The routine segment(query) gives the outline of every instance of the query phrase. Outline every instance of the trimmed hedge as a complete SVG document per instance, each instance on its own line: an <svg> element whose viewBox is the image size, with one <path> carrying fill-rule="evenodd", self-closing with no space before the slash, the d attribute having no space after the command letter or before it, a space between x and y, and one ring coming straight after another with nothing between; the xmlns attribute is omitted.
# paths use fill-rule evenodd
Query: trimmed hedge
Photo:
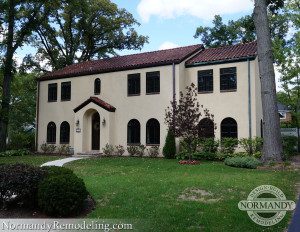
<svg viewBox="0 0 300 232"><path fill-rule="evenodd" d="M30 155L31 153L26 149L21 149L17 150L8 150L4 152L2 152L0 153L0 157L6 157L17 156L21 156Z"/></svg>
<svg viewBox="0 0 300 232"><path fill-rule="evenodd" d="M10 202L14 202L20 204L28 206L35 206L37 202L38 185L45 175L45 172L38 167L33 166L24 164L11 164L9 165L0 165L0 196L1 204L5 206Z"/></svg>
<svg viewBox="0 0 300 232"><path fill-rule="evenodd" d="M78 178L75 174L61 174L65 171L58 171L60 174L56 175L52 173L40 183L38 190L38 204L41 210L43 210L48 216L63 217L72 216L77 214L83 209L84 202L88 195L85 185L82 179ZM55 170L53 168L51 171ZM57 170L53 171L57 172Z"/></svg>
<svg viewBox="0 0 300 232"><path fill-rule="evenodd" d="M261 163L260 161L253 157L246 156L244 157L236 157L226 158L224 161L225 164L229 166L235 167L242 168L256 169Z"/></svg>
<svg viewBox="0 0 300 232"><path fill-rule="evenodd" d="M43 170L47 173L45 174L47 177L54 176L74 174L72 170L69 169L64 167L52 166L45 166L41 168Z"/></svg>

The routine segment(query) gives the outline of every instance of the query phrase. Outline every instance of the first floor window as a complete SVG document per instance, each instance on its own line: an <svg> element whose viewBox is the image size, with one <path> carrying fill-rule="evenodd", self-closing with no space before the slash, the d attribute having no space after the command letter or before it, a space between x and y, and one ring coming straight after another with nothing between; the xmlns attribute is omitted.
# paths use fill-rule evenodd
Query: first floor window
<svg viewBox="0 0 300 232"><path fill-rule="evenodd" d="M140 124L138 120L134 119L133 119L128 122L127 131L127 143L130 144L139 144L140 142Z"/></svg>
<svg viewBox="0 0 300 232"><path fill-rule="evenodd" d="M158 71L154 72L147 72L146 75L146 93L149 94L155 94L160 93L160 72Z"/></svg>
<svg viewBox="0 0 300 232"><path fill-rule="evenodd" d="M198 133L200 138L214 138L214 122L210 119L208 118L204 118L199 122L198 127Z"/></svg>
<svg viewBox="0 0 300 232"><path fill-rule="evenodd" d="M221 68L220 71L220 90L236 90L237 88L237 74L236 67L233 67L229 68Z"/></svg>
<svg viewBox="0 0 300 232"><path fill-rule="evenodd" d="M154 144L152 145L160 144L160 124L158 120L154 119L149 119L146 125L146 144Z"/></svg>
<svg viewBox="0 0 300 232"><path fill-rule="evenodd" d="M47 126L47 143L56 143L56 124L53 122L49 122Z"/></svg>
<svg viewBox="0 0 300 232"><path fill-rule="evenodd" d="M71 82L62 82L61 85L61 100L63 101L67 101L71 100Z"/></svg>
<svg viewBox="0 0 300 232"><path fill-rule="evenodd" d="M140 74L138 73L136 74L129 74L128 77L128 96L135 95L139 95L140 93Z"/></svg>
<svg viewBox="0 0 300 232"><path fill-rule="evenodd" d="M48 84L48 102L52 102L57 101L57 83L51 83L53 84Z"/></svg>
<svg viewBox="0 0 300 232"><path fill-rule="evenodd" d="M213 90L213 71L212 69L210 70L204 70L198 71L198 92L212 92Z"/></svg>
<svg viewBox="0 0 300 232"><path fill-rule="evenodd" d="M232 118L226 118L222 120L221 125L221 138L226 138L224 137L232 138L236 138L238 137L237 122Z"/></svg>
<svg viewBox="0 0 300 232"><path fill-rule="evenodd" d="M70 140L70 126L68 122L64 121L64 123L63 121L60 127L60 143L64 144L68 144Z"/></svg>

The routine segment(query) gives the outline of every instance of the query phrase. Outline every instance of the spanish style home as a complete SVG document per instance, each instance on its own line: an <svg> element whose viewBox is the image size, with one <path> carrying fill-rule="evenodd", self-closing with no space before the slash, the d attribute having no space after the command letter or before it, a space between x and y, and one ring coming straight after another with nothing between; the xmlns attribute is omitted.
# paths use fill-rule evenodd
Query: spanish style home
<svg viewBox="0 0 300 232"><path fill-rule="evenodd" d="M158 145L162 148L164 144L168 128L164 121L166 108L170 105L170 101L188 86L192 83L196 84L199 92L198 97L200 104L209 109L214 116L214 122L217 126L216 130L213 129L213 123L208 119L202 119L199 123L199 132L203 136L213 136L219 139L223 137L234 137L238 138L260 136L261 132L262 113L260 84L257 55L257 45L255 41L251 43L205 49L202 45L196 45L177 48L116 57L74 64L57 71L52 72L39 78L38 83L37 124L37 147L44 143L60 145L67 144L74 148L74 153L84 153L94 151L100 152L106 144L126 146L140 144L148 146Z"/></svg>

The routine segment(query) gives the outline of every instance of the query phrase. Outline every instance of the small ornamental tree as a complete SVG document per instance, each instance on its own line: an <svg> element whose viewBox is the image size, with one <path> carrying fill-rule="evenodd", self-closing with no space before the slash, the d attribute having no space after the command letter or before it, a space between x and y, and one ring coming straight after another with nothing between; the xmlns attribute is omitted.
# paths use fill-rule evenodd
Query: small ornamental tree
<svg viewBox="0 0 300 232"><path fill-rule="evenodd" d="M164 147L163 148L163 154L165 158L170 159L174 159L175 157L176 151L176 147L175 138L172 130L170 129L169 128L167 135Z"/></svg>
<svg viewBox="0 0 300 232"><path fill-rule="evenodd" d="M209 110L205 108L198 102L197 97L197 87L192 83L191 85L186 87L185 92L186 93L180 92L179 100L174 99L171 103L171 106L166 109L165 121L167 125L171 128L173 133L175 137L183 139L187 144L189 148L189 160L191 160L192 155L197 147L193 146L193 142L198 136L199 129L198 125L201 118L208 118L214 121L214 115L210 114ZM214 127L215 130L215 124Z"/></svg>

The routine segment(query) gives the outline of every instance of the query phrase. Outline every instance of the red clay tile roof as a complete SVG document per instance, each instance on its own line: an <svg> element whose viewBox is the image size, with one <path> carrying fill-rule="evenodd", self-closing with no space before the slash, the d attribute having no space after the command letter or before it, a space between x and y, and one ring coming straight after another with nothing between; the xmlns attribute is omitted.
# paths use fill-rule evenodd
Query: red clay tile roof
<svg viewBox="0 0 300 232"><path fill-rule="evenodd" d="M197 64L211 63L221 61L231 61L255 57L257 53L257 45L256 41L248 43L235 45L219 47L217 48L209 48L202 51L187 61L185 65L190 66Z"/></svg>
<svg viewBox="0 0 300 232"><path fill-rule="evenodd" d="M45 75L39 78L39 80L47 80L79 76L119 71L158 66L176 64L180 63L197 52L204 48L203 45L192 45L190 46L182 47L171 49L129 55L113 57L113 58L102 59L95 61L90 61L74 64L66 67L60 70L45 74Z"/></svg>
<svg viewBox="0 0 300 232"><path fill-rule="evenodd" d="M73 110L75 113L79 111L81 109L87 105L91 102L92 102L106 110L110 112L115 112L116 108L112 106L106 102L102 100L97 97L91 97L85 101Z"/></svg>

